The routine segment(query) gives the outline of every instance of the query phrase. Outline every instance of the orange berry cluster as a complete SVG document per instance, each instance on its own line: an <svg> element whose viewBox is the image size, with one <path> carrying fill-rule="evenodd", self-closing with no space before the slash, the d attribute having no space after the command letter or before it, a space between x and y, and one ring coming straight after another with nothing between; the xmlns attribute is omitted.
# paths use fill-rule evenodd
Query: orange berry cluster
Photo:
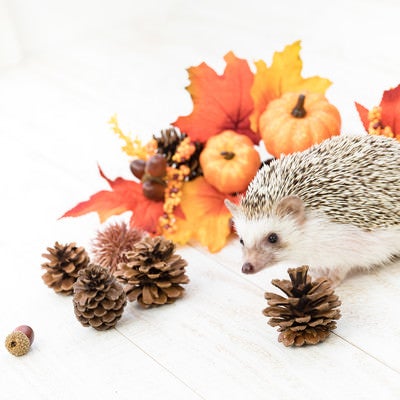
<svg viewBox="0 0 400 400"><path fill-rule="evenodd" d="M372 135L380 135L393 138L395 136L390 126L384 126L381 120L381 116L382 108L380 107L373 107L368 113L369 126L368 127L368 133Z"/></svg>
<svg viewBox="0 0 400 400"><path fill-rule="evenodd" d="M181 165L179 168L167 167L167 186L164 192L164 203L163 208L164 214L160 217L159 222L161 229L169 233L173 233L177 231L176 222L176 218L174 214L176 207L180 204L182 195L182 190L181 190L186 178L190 173L190 168L185 165Z"/></svg>
<svg viewBox="0 0 400 400"><path fill-rule="evenodd" d="M186 161L190 159L191 155L192 156L196 149L195 145L192 143L189 137L187 137L181 141L178 146L175 153L172 158L172 162L173 161L177 163L181 163Z"/></svg>

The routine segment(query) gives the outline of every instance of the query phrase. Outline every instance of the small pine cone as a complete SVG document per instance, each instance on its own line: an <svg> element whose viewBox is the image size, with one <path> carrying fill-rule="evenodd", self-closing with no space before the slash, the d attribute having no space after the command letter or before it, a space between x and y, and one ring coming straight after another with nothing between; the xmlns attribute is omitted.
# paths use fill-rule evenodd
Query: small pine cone
<svg viewBox="0 0 400 400"><path fill-rule="evenodd" d="M136 244L131 252L126 253L127 262L121 264L118 273L118 279L125 284L125 289L129 301L138 301L140 305L146 308L155 305L160 305L172 303L177 299L183 295L184 289L181 285L189 282L188 278L185 274L185 269L187 263L180 255L174 254L175 250L175 243L160 236L158 237L147 237Z"/></svg>
<svg viewBox="0 0 400 400"><path fill-rule="evenodd" d="M73 287L74 293L73 297L74 311L77 318L83 326L90 326L98 330L106 330L114 327L122 315L126 302L126 295L121 284L119 284L107 268L94 264L89 264L89 266L79 272L78 278Z"/></svg>
<svg viewBox="0 0 400 400"><path fill-rule="evenodd" d="M178 146L181 142L186 136L186 135L182 133L177 129L173 127L161 130L159 136L153 135L153 139L157 142L157 149L158 153L163 154L166 158L168 163L171 164L172 162L172 158L176 151Z"/></svg>
<svg viewBox="0 0 400 400"><path fill-rule="evenodd" d="M93 264L94 263L110 269L113 274L117 270L118 264L124 260L124 253L131 250L136 243L143 238L144 232L138 229L129 227L125 222L110 224L101 231L98 231L96 236L92 243Z"/></svg>
<svg viewBox="0 0 400 400"><path fill-rule="evenodd" d="M42 278L46 285L55 290L55 292L70 295L73 291L73 286L78 276L78 272L89 264L89 257L86 251L83 247L77 247L75 243L72 243L63 245L56 242L53 248L47 247L48 253L41 255L49 261L42 264L42 268L46 270L46 271Z"/></svg>
<svg viewBox="0 0 400 400"><path fill-rule="evenodd" d="M307 275L308 271L308 266L303 266L293 269L287 269L291 280L273 280L272 284L278 288L286 294L287 298L281 296L277 294L266 292L265 296L270 306L263 310L264 315L271 317L268 323L273 327L278 326L279 335L278 340L286 346L301 346L305 344L316 344L325 340L332 330L336 328L336 320L340 318L340 312L338 308L341 303L335 294L329 280L325 278L320 278L314 281Z"/></svg>
<svg viewBox="0 0 400 400"><path fill-rule="evenodd" d="M182 165L189 167L190 171L188 178L190 180L202 175L202 171L199 160L200 154L204 147L201 142L193 142L195 150L189 159L183 162L179 163L176 162L172 159L176 152L179 145L187 136L186 134L182 133L175 127L169 128L161 131L159 136L152 135L157 144L157 152L164 155L167 161L168 165L178 168Z"/></svg>

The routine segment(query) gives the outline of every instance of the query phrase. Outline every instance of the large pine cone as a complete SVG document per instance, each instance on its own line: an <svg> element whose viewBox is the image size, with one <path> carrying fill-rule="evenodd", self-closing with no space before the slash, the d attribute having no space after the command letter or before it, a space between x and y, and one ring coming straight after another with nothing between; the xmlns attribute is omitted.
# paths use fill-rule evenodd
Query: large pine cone
<svg viewBox="0 0 400 400"><path fill-rule="evenodd" d="M305 344L316 344L326 339L332 330L336 328L336 320L340 318L340 312L337 308L341 303L335 294L328 279L324 278L320 278L312 282L311 278L307 276L308 270L308 265L293 269L287 269L291 280L273 280L272 284L284 292L288 297L286 298L274 293L265 292L265 297L268 301L269 307L263 310L264 315L271 317L268 323L273 327L278 326L279 335L278 340L286 346L301 346Z"/></svg>
<svg viewBox="0 0 400 400"><path fill-rule="evenodd" d="M74 311L77 318L83 326L90 326L98 330L106 330L114 327L122 315L126 302L126 295L121 284L118 283L115 278L108 269L98 265L90 264L86 269L79 271L79 276L73 287L74 293L73 297Z"/></svg>
<svg viewBox="0 0 400 400"><path fill-rule="evenodd" d="M48 253L41 255L49 261L42 264L42 268L46 270L46 271L42 278L46 285L53 289L56 292L68 295L72 294L73 290L73 286L78 276L78 272L89 264L89 257L86 251L83 247L77 247L76 243L72 243L63 245L56 242L53 248L47 247Z"/></svg>
<svg viewBox="0 0 400 400"><path fill-rule="evenodd" d="M126 263L121 263L117 275L119 280L125 284L125 290L129 301L138 301L140 305L146 308L155 305L160 305L172 303L177 299L183 295L184 289L181 285L189 282L188 278L185 274L185 269L187 263L180 255L174 254L175 248L175 243L160 236L158 237L147 237L135 244L132 251L125 253Z"/></svg>

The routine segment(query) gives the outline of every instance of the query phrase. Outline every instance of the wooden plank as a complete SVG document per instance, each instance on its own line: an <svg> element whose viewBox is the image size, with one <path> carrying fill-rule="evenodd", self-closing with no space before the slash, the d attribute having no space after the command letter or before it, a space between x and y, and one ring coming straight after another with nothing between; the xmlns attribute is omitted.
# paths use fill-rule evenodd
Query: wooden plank
<svg viewBox="0 0 400 400"><path fill-rule="evenodd" d="M133 304L127 308L133 322L120 325L118 329L175 374L179 376L205 398L226 398L264 398L269 397L290 398L294 392L301 397L318 398L322 391L327 398L366 396L381 395L385 398L396 398L400 392L399 374L333 334L324 344L296 349L286 348L277 341L277 332L267 324L267 319L260 313L266 305L262 290L225 270L211 258L200 254L189 248L182 248L179 253L190 261L188 271L191 281L185 297L171 306L143 311ZM366 392L355 386L353 382L368 382Z"/></svg>
<svg viewBox="0 0 400 400"><path fill-rule="evenodd" d="M400 372L400 362L397 356L400 352L400 344L397 339L400 335L400 311L397 306L400 290L400 263L395 261L392 265L383 267L367 273L363 272L354 272L335 290L342 302L342 317L338 322L337 334L398 372ZM271 285L272 279L288 279L287 266L282 264L266 269L254 275L246 275L241 273L241 249L237 239L233 238L229 244L220 252L214 255L214 260L219 262L226 268L265 291L279 292L279 290ZM194 246L205 255L207 251L202 247L196 245Z"/></svg>

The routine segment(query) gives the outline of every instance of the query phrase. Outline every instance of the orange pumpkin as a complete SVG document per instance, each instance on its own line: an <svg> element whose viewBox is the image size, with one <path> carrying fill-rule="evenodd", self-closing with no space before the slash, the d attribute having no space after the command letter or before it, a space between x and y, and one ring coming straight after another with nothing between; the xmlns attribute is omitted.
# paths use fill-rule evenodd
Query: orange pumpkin
<svg viewBox="0 0 400 400"><path fill-rule="evenodd" d="M231 193L244 191L256 173L261 163L260 157L251 140L246 136L235 132L231 130L226 130L219 134L211 137L207 142L203 150L200 155L200 164L202 168L205 180L222 193Z"/></svg>
<svg viewBox="0 0 400 400"><path fill-rule="evenodd" d="M306 95L295 93L286 93L280 97L270 102L266 109L260 117L259 123L261 136L267 151L273 156L278 157L282 154L287 154L299 151L303 151L312 145L319 143L332 136L340 134L341 124L341 118L339 112L336 107L329 103L323 94L315 93L310 93Z"/></svg>

